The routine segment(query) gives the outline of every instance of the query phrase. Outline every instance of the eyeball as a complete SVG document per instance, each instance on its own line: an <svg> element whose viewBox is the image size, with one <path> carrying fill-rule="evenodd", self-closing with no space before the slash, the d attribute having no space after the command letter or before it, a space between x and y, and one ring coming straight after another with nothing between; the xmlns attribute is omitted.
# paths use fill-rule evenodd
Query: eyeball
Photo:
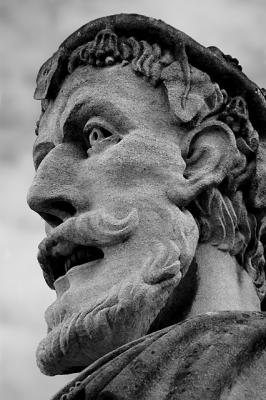
<svg viewBox="0 0 266 400"><path fill-rule="evenodd" d="M96 127L92 129L89 135L89 137L90 145L92 146L96 143L103 140L106 136L104 134L103 130L101 128L97 127Z"/></svg>
<svg viewBox="0 0 266 400"><path fill-rule="evenodd" d="M102 127L98 126L91 126L91 124L86 124L83 130L83 134L85 142L86 142L87 148L89 148L109 137L112 136L112 133L106 129Z"/></svg>

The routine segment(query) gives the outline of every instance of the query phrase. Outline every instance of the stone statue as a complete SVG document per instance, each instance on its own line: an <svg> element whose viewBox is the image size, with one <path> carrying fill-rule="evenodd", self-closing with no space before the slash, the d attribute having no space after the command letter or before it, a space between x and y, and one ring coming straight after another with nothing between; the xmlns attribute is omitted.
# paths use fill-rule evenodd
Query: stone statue
<svg viewBox="0 0 266 400"><path fill-rule="evenodd" d="M157 399L205 399L266 399L266 318L261 309L266 292L264 248L265 243L266 167L266 110L265 91L259 88L244 75L237 61L214 47L205 48L183 33L160 21L142 16L122 14L99 19L89 23L70 36L41 68L37 78L36 98L42 101L42 114L37 124L34 151L36 175L28 195L28 204L45 220L47 237L40 243L38 257L46 282L57 293L57 300L46 310L47 334L38 347L37 360L41 371L48 375L63 374L82 371L74 380L57 394L53 399Z"/></svg>

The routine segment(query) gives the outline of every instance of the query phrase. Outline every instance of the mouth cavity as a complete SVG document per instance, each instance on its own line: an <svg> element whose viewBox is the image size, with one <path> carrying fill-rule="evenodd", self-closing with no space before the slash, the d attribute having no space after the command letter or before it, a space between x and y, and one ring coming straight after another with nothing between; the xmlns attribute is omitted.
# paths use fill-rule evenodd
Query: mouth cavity
<svg viewBox="0 0 266 400"><path fill-rule="evenodd" d="M44 277L49 287L54 288L54 283L59 277L63 276L71 269L79 265L80 265L104 258L104 254L102 250L96 247L92 246L78 246L73 249L71 254L67 256L45 256L45 261L43 255L39 253L38 258L40 264L43 270Z"/></svg>
<svg viewBox="0 0 266 400"><path fill-rule="evenodd" d="M86 247L80 246L79 248L78 246L70 256L65 258L64 266L65 268L65 272L69 271L72 268L78 265L79 265L99 259L102 259L104 255L103 254L102 250L96 247Z"/></svg>

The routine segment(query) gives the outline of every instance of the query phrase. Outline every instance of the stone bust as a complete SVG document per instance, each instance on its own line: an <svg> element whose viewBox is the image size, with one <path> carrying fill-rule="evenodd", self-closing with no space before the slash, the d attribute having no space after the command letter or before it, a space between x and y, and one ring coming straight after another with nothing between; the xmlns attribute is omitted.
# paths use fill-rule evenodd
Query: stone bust
<svg viewBox="0 0 266 400"><path fill-rule="evenodd" d="M259 399L266 395L265 374L266 370L265 355L266 320L262 306L266 291L264 250L265 242L265 216L266 108L265 93L244 75L238 62L215 47L205 48L183 33L159 21L144 16L121 14L92 21L70 36L41 68L37 78L35 98L42 101L42 112L36 128L37 135L33 151L36 174L28 195L29 206L45 220L46 237L39 245L38 259L47 284L56 291L57 299L46 311L47 334L37 349L37 362L42 372L49 375L80 372L79 376L57 394L53 399Z"/></svg>

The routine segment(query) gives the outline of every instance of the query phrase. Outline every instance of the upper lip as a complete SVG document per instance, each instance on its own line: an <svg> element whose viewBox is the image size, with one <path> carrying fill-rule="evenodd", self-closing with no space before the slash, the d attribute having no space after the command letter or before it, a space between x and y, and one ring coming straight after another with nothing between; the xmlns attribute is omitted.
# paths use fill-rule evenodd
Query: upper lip
<svg viewBox="0 0 266 400"><path fill-rule="evenodd" d="M54 242L51 244L46 238L40 243L37 258L43 271L44 277L49 287L54 289L54 283L59 277L64 275L67 271L76 266L99 259L103 259L104 255L103 251L99 248L94 246L86 246L78 245L72 242L64 241L59 244L59 242Z"/></svg>

